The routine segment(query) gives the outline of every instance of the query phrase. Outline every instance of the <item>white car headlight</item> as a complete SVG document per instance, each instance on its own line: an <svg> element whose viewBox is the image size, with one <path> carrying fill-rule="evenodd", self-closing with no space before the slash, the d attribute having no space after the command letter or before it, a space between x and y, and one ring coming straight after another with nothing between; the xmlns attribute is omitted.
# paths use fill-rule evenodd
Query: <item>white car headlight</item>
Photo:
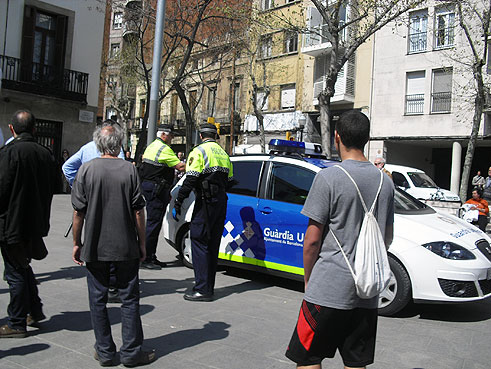
<svg viewBox="0 0 491 369"><path fill-rule="evenodd" d="M421 245L425 248L441 257L448 259L457 260L467 260L476 259L475 255L468 250L461 246L451 242L445 241L438 241Z"/></svg>

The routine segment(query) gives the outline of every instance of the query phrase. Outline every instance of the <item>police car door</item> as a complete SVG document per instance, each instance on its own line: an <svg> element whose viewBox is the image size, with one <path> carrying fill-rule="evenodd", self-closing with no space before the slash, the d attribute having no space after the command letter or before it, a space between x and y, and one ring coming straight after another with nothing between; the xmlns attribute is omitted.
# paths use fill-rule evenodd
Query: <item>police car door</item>
<svg viewBox="0 0 491 369"><path fill-rule="evenodd" d="M271 268L286 272L303 275L303 242L305 232L309 219L300 213L315 176L314 172L300 166L283 162L270 162L267 178L267 184L264 196L259 198L258 205L257 220L262 229L265 245L265 261L269 262Z"/></svg>
<svg viewBox="0 0 491 369"><path fill-rule="evenodd" d="M249 159L247 160L237 160L233 161L235 185L228 191L227 215L223 233L219 256L222 259L247 264L258 265L257 260L263 260L265 252L264 239L256 218L259 186L262 172L264 164L264 160L258 159Z"/></svg>

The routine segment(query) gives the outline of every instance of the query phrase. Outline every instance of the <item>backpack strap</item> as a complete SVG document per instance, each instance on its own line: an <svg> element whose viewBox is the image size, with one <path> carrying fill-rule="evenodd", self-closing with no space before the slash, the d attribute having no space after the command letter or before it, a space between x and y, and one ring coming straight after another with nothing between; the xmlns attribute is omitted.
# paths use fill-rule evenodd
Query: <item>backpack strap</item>
<svg viewBox="0 0 491 369"><path fill-rule="evenodd" d="M373 213L374 208L381 190L383 182L383 173L384 172L380 171L380 182L374 201L369 211L364 201L358 186L352 177L344 168L339 165L334 165L334 167L336 167L340 169L347 175L354 185L356 189L363 207L365 212L366 213L371 212L369 213Z"/></svg>
<svg viewBox="0 0 491 369"><path fill-rule="evenodd" d="M356 276L349 260L346 255L346 254L342 248L342 247L339 241L332 230L331 228L330 231L332 233L333 237L335 240L348 266L354 280L356 282L357 277Z"/></svg>

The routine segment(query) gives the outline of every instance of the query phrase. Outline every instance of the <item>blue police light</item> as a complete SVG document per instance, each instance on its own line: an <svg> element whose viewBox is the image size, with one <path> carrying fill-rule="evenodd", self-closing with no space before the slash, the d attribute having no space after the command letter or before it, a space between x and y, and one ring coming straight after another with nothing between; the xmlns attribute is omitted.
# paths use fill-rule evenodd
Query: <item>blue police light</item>
<svg viewBox="0 0 491 369"><path fill-rule="evenodd" d="M271 139L269 143L269 149L273 151L280 152L285 152L303 154L305 153L305 143L303 142L295 141L291 141L279 139Z"/></svg>

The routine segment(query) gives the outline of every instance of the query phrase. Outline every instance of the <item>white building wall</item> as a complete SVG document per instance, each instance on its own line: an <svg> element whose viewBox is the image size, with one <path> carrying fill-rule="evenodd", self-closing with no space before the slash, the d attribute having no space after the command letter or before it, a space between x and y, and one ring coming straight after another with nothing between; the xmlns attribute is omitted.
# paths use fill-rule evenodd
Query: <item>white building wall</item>
<svg viewBox="0 0 491 369"><path fill-rule="evenodd" d="M104 12L105 8L101 2L97 0L46 0L42 2L34 0L0 0L0 49L2 54L20 59L22 36L22 29L24 9L25 4L42 7L46 4L58 7L67 11L74 12L74 18L69 19L67 45L67 52L65 68L90 74L89 78L87 99L88 105L96 107L98 103L98 97L100 70L104 25ZM7 37L5 37L5 26L7 22ZM9 10L7 14L7 3Z"/></svg>

